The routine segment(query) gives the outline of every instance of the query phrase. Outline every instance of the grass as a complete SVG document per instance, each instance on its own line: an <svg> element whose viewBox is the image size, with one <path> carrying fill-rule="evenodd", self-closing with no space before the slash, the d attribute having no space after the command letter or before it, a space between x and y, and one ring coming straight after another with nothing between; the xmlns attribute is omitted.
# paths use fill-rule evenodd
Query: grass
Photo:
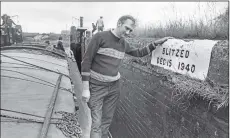
<svg viewBox="0 0 230 138"><path fill-rule="evenodd" d="M155 39L170 36L181 39L202 39L223 40L227 40L227 46L228 48L229 30L229 12L227 7L224 13L219 14L216 18L206 16L205 19L201 19L196 21L191 17L185 21L183 18L178 18L180 19L174 21L170 20L164 26L161 24L157 26L149 25L145 28L140 28L142 27L137 28L133 35L136 39L127 39L133 46L137 47L141 47L151 42L150 38ZM193 79L183 75L177 75L174 73L169 73L170 78L169 78L171 86L175 91L173 92L172 99L177 101L181 99L186 99L188 100L198 96L205 100L209 101L210 104L214 104L217 109L224 108L229 106L229 86L223 86L215 82L207 77L205 81L201 81ZM149 55L142 58L133 58L139 65L148 67L151 70L157 67L150 66L151 55ZM228 61L229 56L223 57L222 53L213 54L217 57L215 58L222 59Z"/></svg>
<svg viewBox="0 0 230 138"><path fill-rule="evenodd" d="M225 40L229 38L228 30L229 22L229 13L228 8L227 8L224 13L219 14L217 17L209 17L207 14L204 19L195 20L192 16L187 19L183 19L181 16L179 19L175 20L168 20L165 26L160 23L158 26L155 26L150 24L146 25L149 27L140 27L134 32L135 36L142 37L146 37L159 38L168 36L172 36L176 38L193 39L212 39Z"/></svg>
<svg viewBox="0 0 230 138"><path fill-rule="evenodd" d="M218 80L212 80L211 75L206 77L205 81L201 81L190 77L173 72L172 71L163 69L163 68L152 65L151 64L151 55L148 55L144 57L138 58L140 57L133 57L126 55L127 60L125 60L128 64L137 63L138 65L146 67L150 72L156 72L163 75L166 75L167 77L168 86L174 90L172 96L172 101L177 102L186 109L187 107L178 102L184 101L188 101L196 97L199 97L204 100L215 106L217 110L221 108L225 108L229 106L229 85L227 84L221 84L223 83L216 81ZM218 42L214 48L215 49L212 53L212 55L211 60L216 61L223 62L221 61L228 63L229 61L228 47L229 43L227 40L220 40L222 41L218 41ZM139 48L145 46L149 43L155 39L150 39L140 39L142 38L136 39L130 39L132 38L126 40L133 46ZM215 72L217 74L221 72ZM212 66L211 64L209 70ZM215 65L217 64L212 64ZM219 69L222 70L224 69Z"/></svg>
<svg viewBox="0 0 230 138"><path fill-rule="evenodd" d="M209 105L215 106L217 110L221 108L225 108L229 106L229 86L225 84L221 84L217 83L210 78L208 76L205 81L201 81L197 79L191 78L188 76L179 74L150 64L147 60L139 58L135 58L128 56L127 55L123 62L127 63L128 65L137 64L144 67L148 70L150 74L154 74L156 73L161 76L165 76L165 78L163 81L163 85L167 86L167 87L172 89L172 91L171 100L185 110L188 108L185 103L185 105L183 105L183 101L188 101L187 102L196 97L199 97L204 100L209 102ZM156 80L149 80L150 82Z"/></svg>

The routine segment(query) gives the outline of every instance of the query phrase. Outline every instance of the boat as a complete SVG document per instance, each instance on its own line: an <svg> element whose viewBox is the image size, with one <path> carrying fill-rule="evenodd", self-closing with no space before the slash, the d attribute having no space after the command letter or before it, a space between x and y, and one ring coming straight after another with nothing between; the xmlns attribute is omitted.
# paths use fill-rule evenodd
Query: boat
<svg viewBox="0 0 230 138"><path fill-rule="evenodd" d="M51 50L47 50L44 45L35 44L35 45L24 44L20 45L16 45L1 47L1 138L57 138L81 137L82 131L78 122L78 108L76 105L76 98L70 76L67 58L63 52Z"/></svg>

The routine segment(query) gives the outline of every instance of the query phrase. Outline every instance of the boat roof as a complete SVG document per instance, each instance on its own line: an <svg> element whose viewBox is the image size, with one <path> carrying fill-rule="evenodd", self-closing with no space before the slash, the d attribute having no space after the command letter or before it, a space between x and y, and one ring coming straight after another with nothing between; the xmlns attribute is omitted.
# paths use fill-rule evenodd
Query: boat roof
<svg viewBox="0 0 230 138"><path fill-rule="evenodd" d="M75 109L75 104L73 99L73 95L71 83L69 76L68 62L65 58L65 56L60 53L46 50L42 48L36 47L16 46L10 47L11 46L1 48L1 115L11 116L39 120L43 121L47 111L48 105L49 107L51 97L54 91L58 78L61 74L63 75L61 79L60 86L54 108L54 111L52 115L52 119L61 119L63 115L54 112L60 111L70 113L74 113ZM34 138L38 137L40 131L43 123L18 123L16 120L15 122L11 119L1 116L1 136L5 138L21 137L26 138ZM48 137L63 138L66 136L56 127L56 124L50 124L48 133Z"/></svg>

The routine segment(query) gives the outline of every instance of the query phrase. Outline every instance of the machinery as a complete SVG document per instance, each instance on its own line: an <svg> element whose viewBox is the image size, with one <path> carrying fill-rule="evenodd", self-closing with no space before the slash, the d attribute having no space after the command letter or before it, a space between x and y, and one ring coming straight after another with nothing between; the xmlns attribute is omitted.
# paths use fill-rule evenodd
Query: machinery
<svg viewBox="0 0 230 138"><path fill-rule="evenodd" d="M85 33L87 29L83 27L83 17L80 17L80 25L79 27L73 26L71 26L70 31L70 47L73 52L74 56L78 66L79 72L81 72L81 63L83 56L85 52Z"/></svg>
<svg viewBox="0 0 230 138"><path fill-rule="evenodd" d="M18 25L14 23L12 19L7 15L5 13L2 17L3 21L3 24L1 26L1 33L0 31L1 39L1 46L9 46L16 43L21 43L23 42L22 33L22 29L21 25ZM15 24L13 27L12 23Z"/></svg>

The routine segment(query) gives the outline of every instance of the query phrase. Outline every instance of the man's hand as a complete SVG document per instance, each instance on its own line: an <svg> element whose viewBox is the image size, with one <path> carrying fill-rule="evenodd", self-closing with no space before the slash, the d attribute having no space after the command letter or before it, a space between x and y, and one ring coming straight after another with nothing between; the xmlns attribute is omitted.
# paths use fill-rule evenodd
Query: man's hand
<svg viewBox="0 0 230 138"><path fill-rule="evenodd" d="M64 51L66 52L66 53L69 58L71 58L73 54L72 50L68 49Z"/></svg>
<svg viewBox="0 0 230 138"><path fill-rule="evenodd" d="M67 57L73 59L73 51L68 48L68 49L65 50L65 52L67 55Z"/></svg>
<svg viewBox="0 0 230 138"><path fill-rule="evenodd" d="M166 41L169 39L173 39L175 37L164 37L164 38L157 40L154 42L152 43L157 46L157 45L161 45Z"/></svg>
<svg viewBox="0 0 230 138"><path fill-rule="evenodd" d="M82 95L82 101L83 101L87 103L89 101L90 97L90 91L88 90L83 90Z"/></svg>
<svg viewBox="0 0 230 138"><path fill-rule="evenodd" d="M89 101L90 97L89 85L89 81L83 81L82 85L83 84L82 98L82 101L87 103Z"/></svg>

